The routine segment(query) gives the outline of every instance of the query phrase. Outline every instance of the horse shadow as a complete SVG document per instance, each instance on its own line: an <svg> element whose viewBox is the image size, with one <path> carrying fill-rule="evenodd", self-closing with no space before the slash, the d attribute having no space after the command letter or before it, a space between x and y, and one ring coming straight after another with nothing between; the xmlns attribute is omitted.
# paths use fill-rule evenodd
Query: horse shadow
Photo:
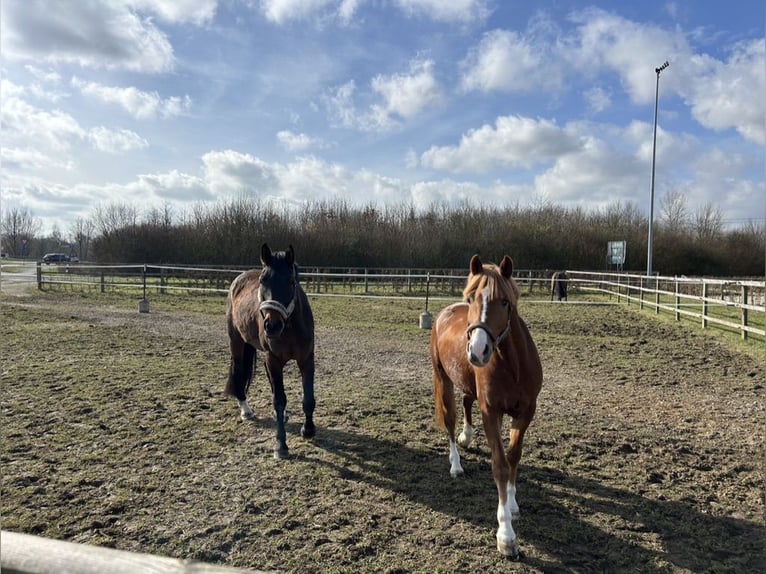
<svg viewBox="0 0 766 574"><path fill-rule="evenodd" d="M762 571L766 562L765 527L745 520L705 514L694 507L694 503L651 499L623 489L605 485L594 479L537 464L525 464L522 459L518 484L522 515L518 523L523 563L547 573L581 571L650 571L680 569L697 572L710 571ZM497 496L488 452L483 452L481 447L473 447L466 452L465 476L456 480L450 477L446 446L408 446L387 438L332 428L320 428L317 437L292 458L328 467L342 480L362 481L378 488L387 489L435 511L494 531ZM639 533L656 541L650 547L632 542ZM596 513L607 517L608 530L594 523L592 519ZM297 435L301 424L290 421L287 428ZM536 552L524 554L524 546L535 548ZM614 528L624 530L620 537L614 532ZM327 452L314 454L313 447Z"/></svg>

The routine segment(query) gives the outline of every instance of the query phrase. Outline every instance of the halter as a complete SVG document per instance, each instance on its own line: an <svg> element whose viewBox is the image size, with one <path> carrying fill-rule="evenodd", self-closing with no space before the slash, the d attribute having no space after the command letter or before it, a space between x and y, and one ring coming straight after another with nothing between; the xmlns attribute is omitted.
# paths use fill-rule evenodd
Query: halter
<svg viewBox="0 0 766 574"><path fill-rule="evenodd" d="M287 320L295 308L295 288L293 291L293 296L287 306L285 306L278 301L273 299L265 300L259 302L258 309L262 315L265 310L274 310L282 316L283 320ZM259 290L258 295L260 301L260 292Z"/></svg>
<svg viewBox="0 0 766 574"><path fill-rule="evenodd" d="M496 337L491 331L488 325L484 322L476 322L468 326L466 333L467 339L470 339L473 331L480 329L484 330L489 338L493 348L493 353L503 340L509 335L511 328L511 322L513 309L512 308L508 315L508 320L505 329Z"/></svg>
<svg viewBox="0 0 766 574"><path fill-rule="evenodd" d="M492 347L492 352L494 352L504 339L510 334L511 328L511 321L515 305L509 301L510 308L505 329L497 336L493 334L488 324L484 321L480 321L470 324L467 328L466 333L466 337L470 340L472 333L477 329L482 329L487 335L490 340ZM484 318L484 312L482 312L482 318Z"/></svg>

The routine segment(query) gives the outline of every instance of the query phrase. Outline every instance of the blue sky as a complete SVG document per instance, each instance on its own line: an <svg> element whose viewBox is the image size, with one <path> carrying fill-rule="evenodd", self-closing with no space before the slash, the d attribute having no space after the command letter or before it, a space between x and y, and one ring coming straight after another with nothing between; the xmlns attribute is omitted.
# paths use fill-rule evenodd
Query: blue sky
<svg viewBox="0 0 766 574"><path fill-rule="evenodd" d="M668 59L671 66L660 75L655 217L669 200L680 201L690 218L705 208L719 211L727 227L763 222L766 211L766 68L764 30L766 15L762 1L721 1L627 2L444 0L3 0L0 10L2 61L2 208L27 207L50 231L54 225L66 235L76 218L89 219L97 208L120 200L143 212L167 206L179 218L200 206L244 195L290 207L338 199L357 206L536 205L543 203L594 210L630 201L648 216L656 77L655 68Z"/></svg>

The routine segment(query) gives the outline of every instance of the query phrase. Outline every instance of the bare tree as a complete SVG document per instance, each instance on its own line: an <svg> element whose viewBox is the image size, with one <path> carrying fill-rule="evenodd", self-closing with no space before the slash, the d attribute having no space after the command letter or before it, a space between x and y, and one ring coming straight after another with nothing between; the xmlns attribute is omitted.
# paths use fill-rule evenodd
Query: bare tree
<svg viewBox="0 0 766 574"><path fill-rule="evenodd" d="M82 260L88 259L90 244L95 228L95 224L92 219L77 218L70 227L70 233L74 242L77 247L78 257Z"/></svg>
<svg viewBox="0 0 766 574"><path fill-rule="evenodd" d="M135 206L124 202L114 202L105 205L101 204L97 205L93 211L93 219L97 232L102 236L109 236L116 232L125 228L134 227L138 221L138 211Z"/></svg>
<svg viewBox="0 0 766 574"><path fill-rule="evenodd" d="M722 214L719 208L715 207L711 202L707 202L706 204L696 210L694 217L694 231L698 239L706 240L718 238L722 235L723 229Z"/></svg>
<svg viewBox="0 0 766 574"><path fill-rule="evenodd" d="M675 232L681 232L688 229L689 221L689 215L685 197L682 192L676 189L672 189L665 193L660 203L660 219L663 225L668 231Z"/></svg>
<svg viewBox="0 0 766 574"><path fill-rule="evenodd" d="M26 249L28 249L29 243L35 238L42 228L42 224L40 220L32 215L31 211L27 208L22 208L15 207L7 209L0 223L0 230L3 240L3 247L13 256L18 257L27 255Z"/></svg>

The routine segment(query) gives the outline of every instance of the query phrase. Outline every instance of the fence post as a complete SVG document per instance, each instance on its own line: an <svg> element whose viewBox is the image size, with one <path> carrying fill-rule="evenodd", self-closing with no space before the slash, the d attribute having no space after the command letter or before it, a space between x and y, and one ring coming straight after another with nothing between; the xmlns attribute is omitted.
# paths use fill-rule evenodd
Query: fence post
<svg viewBox="0 0 766 574"><path fill-rule="evenodd" d="M707 284L703 278L702 289L702 327L704 330L707 326L708 305L707 298Z"/></svg>
<svg viewBox="0 0 766 574"><path fill-rule="evenodd" d="M103 294L105 291L105 273L103 269L102 269L100 273L100 292Z"/></svg>
<svg viewBox="0 0 766 574"><path fill-rule="evenodd" d="M660 309L660 281L659 276L655 276L655 313L659 315Z"/></svg>
<svg viewBox="0 0 766 574"><path fill-rule="evenodd" d="M364 293L367 294L368 292L368 270L366 267L364 270Z"/></svg>
<svg viewBox="0 0 766 574"><path fill-rule="evenodd" d="M745 284L742 287L742 325L741 336L744 341L748 338L747 324L748 326L748 311L747 307L748 303L748 288Z"/></svg>
<svg viewBox="0 0 766 574"><path fill-rule="evenodd" d="M675 295L675 320L680 322L680 299L679 288L680 290L678 279L676 276L675 281L675 289L674 287Z"/></svg>
<svg viewBox="0 0 766 574"><path fill-rule="evenodd" d="M36 271L38 290L42 290L42 263L37 261L36 266Z"/></svg>

